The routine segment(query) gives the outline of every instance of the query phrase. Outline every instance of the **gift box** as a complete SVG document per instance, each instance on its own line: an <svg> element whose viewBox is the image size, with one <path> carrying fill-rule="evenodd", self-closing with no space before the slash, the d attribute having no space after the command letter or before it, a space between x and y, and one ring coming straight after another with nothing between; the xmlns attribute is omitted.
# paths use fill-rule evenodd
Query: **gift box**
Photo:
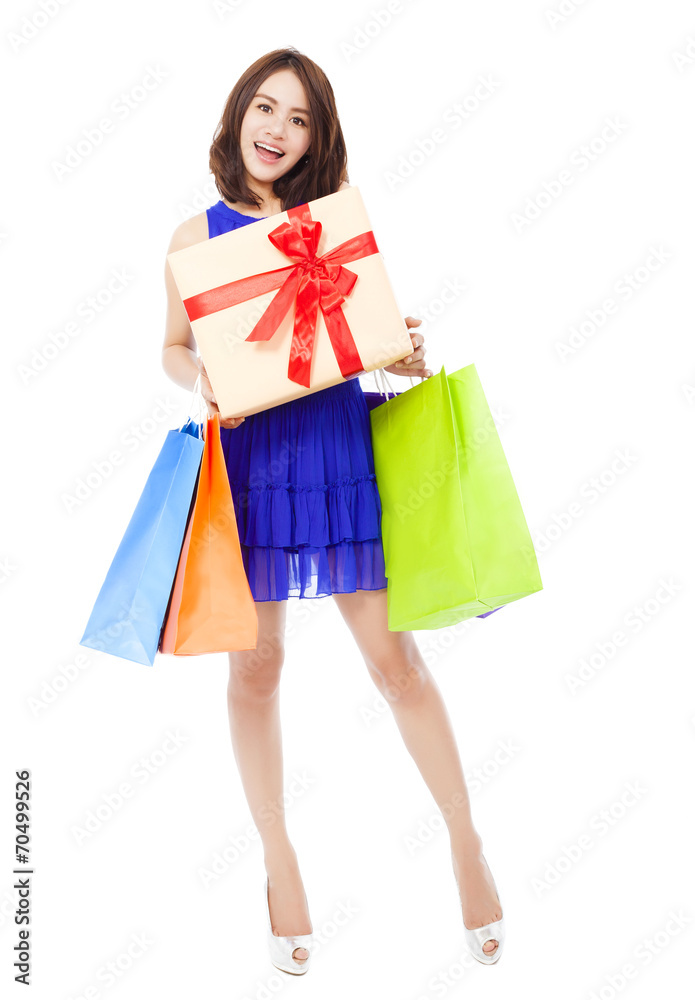
<svg viewBox="0 0 695 1000"><path fill-rule="evenodd" d="M249 415L395 363L412 353L412 341L394 294L358 188L350 187L167 255L222 417Z"/></svg>

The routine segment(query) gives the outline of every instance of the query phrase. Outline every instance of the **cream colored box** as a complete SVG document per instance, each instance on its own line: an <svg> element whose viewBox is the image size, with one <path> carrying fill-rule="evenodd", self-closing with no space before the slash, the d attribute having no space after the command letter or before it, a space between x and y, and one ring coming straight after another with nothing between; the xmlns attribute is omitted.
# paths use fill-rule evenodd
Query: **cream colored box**
<svg viewBox="0 0 695 1000"><path fill-rule="evenodd" d="M368 248L367 255L340 263L358 277L340 305L347 327L347 336L356 349L358 362L353 373L343 377L321 307L317 307L313 346L303 347L302 357L311 357L308 387L289 378L290 350L294 335L295 297L269 340L250 341L246 339L278 293L277 289L255 294L251 283L239 293L237 284L229 294L223 287L275 269L287 269L286 274L261 280L298 282L311 268L311 258L329 256L340 245L366 233L375 239L359 190L352 187L232 231L167 255L222 417L246 416L392 364L412 353L412 340L394 295L380 252ZM297 227L300 212L305 220L321 223L318 245L305 238L298 254L289 256L270 241L269 235L291 222ZM322 271L325 306L330 313L340 296ZM236 304L220 307L227 294L254 296ZM298 227L305 237L312 227ZM334 316L330 326L344 323ZM301 264L307 258L308 268Z"/></svg>

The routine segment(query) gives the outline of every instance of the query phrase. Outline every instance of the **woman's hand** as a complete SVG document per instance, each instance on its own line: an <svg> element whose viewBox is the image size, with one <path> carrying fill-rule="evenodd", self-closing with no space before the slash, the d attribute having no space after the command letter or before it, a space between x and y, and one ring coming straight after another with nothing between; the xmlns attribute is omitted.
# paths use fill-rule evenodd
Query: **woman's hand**
<svg viewBox="0 0 695 1000"><path fill-rule="evenodd" d="M207 373L202 358L197 355L196 362L201 373L200 390L206 402L209 416L214 416L215 412L219 413L219 409L217 405ZM231 429L238 427L245 419L244 415L241 417L220 419L220 426Z"/></svg>
<svg viewBox="0 0 695 1000"><path fill-rule="evenodd" d="M423 347L424 339L423 334L410 332L410 336L414 350L413 354L392 365L384 367L383 371L393 374L409 376L431 377L432 373L427 367L424 358L427 349ZM421 324L422 320L407 315L404 320L409 330Z"/></svg>

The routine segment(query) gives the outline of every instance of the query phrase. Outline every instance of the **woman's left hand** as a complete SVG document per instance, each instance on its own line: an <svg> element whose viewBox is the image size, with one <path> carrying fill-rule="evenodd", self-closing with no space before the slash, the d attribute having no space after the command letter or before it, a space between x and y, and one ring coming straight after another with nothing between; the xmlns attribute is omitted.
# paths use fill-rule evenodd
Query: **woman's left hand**
<svg viewBox="0 0 695 1000"><path fill-rule="evenodd" d="M411 341L414 349L412 354L394 364L384 367L383 371L397 375L428 377L432 377L432 372L428 369L424 358L426 351L424 347L424 338L422 334L410 332ZM422 320L407 315L404 320L409 330L421 324Z"/></svg>

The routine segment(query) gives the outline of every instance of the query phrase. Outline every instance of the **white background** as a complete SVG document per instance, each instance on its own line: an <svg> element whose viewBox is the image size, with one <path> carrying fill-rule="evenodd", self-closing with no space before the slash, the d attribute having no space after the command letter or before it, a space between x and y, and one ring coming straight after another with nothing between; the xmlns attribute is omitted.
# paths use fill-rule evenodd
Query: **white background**
<svg viewBox="0 0 695 1000"><path fill-rule="evenodd" d="M685 0L408 2L368 5L243 0L225 5L184 0L44 1L3 6L2 242L6 461L0 548L5 646L2 711L5 834L0 879L2 980L14 976L13 795L15 769L32 768L33 995L42 998L144 997L397 996L403 1000L452 996L565 998L691 996L695 905L691 848L693 837L692 541L693 299L695 15ZM226 711L227 657L157 658L153 669L87 650L77 644L101 583L167 431L185 419L190 396L167 379L159 363L165 317L164 260L171 232L182 219L218 200L206 158L226 97L243 69L266 51L290 44L320 63L333 85L348 146L350 182L361 189L404 315L432 313L447 280L466 289L422 327L433 372L477 364L538 553L544 590L485 619L415 635L449 706L469 784L475 819L501 898L509 935L499 965L486 969L467 957L448 843L435 806L332 600L291 602L282 701L286 777L303 774L309 786L291 799L288 818L320 944L308 975L297 979L273 970L266 953L261 844L245 838L251 822L231 751ZM125 458L82 502L68 509L65 496L116 448ZM74 832L125 781L134 794L80 844ZM91 323L79 319L81 304L106 286L114 268L131 277ZM62 177L57 164L106 116L115 126ZM164 78L124 119L112 107L156 66ZM171 730L185 742L143 783L131 768L160 751ZM121 436L154 421L138 448L126 451ZM200 876L225 850L228 860L207 887ZM111 987L100 976L112 960L123 970ZM150 943L134 960L127 953L139 934ZM450 120L457 101L468 110L457 127ZM153 420L162 399L173 409L166 420ZM342 905L352 915L339 927L331 921ZM600 322L600 304L610 297L616 308Z"/></svg>

